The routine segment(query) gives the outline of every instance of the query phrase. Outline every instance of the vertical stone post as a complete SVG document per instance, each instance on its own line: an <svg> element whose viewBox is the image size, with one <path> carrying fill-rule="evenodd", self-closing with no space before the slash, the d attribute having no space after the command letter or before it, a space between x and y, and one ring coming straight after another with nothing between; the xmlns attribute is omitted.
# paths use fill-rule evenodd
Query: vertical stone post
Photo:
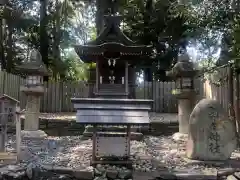
<svg viewBox="0 0 240 180"><path fill-rule="evenodd" d="M184 134L188 134L189 121L190 115L193 109L193 106L192 99L190 98L186 99L178 99L178 112L179 128L179 133Z"/></svg>
<svg viewBox="0 0 240 180"><path fill-rule="evenodd" d="M26 106L25 117L24 130L31 131L37 131L39 128L39 124L40 106L40 96L32 95L28 95L27 98L27 102Z"/></svg>

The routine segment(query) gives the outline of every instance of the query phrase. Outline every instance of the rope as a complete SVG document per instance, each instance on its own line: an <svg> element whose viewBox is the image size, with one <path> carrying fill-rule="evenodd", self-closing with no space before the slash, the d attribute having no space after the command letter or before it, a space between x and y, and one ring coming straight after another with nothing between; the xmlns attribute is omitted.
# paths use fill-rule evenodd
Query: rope
<svg viewBox="0 0 240 180"><path fill-rule="evenodd" d="M218 69L220 69L231 65L235 63L232 62L229 62L229 63L219 66L215 66L210 68L206 70L204 70L200 73L196 76L198 77L202 76L206 73L212 72Z"/></svg>

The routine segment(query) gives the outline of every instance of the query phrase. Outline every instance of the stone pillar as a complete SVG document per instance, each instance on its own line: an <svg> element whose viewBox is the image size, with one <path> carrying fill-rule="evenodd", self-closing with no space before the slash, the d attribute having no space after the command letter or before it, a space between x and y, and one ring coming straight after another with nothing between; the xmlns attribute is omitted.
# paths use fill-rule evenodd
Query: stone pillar
<svg viewBox="0 0 240 180"><path fill-rule="evenodd" d="M44 91L44 87L42 86L34 87L30 87L22 86L21 89L21 91L25 93L27 97L26 109L25 113L24 130L21 132L23 139L28 138L43 138L47 137L47 135L44 131L40 130L39 129L39 124L40 106L40 98Z"/></svg>
<svg viewBox="0 0 240 180"><path fill-rule="evenodd" d="M188 134L189 122L190 115L192 111L193 107L193 104L191 99L190 98L188 99L179 99L178 102L178 112L179 128L179 133L184 134Z"/></svg>
<svg viewBox="0 0 240 180"><path fill-rule="evenodd" d="M25 115L24 130L31 131L37 131L39 128L39 124L40 106L40 98L39 96L29 95L27 97L27 101Z"/></svg>

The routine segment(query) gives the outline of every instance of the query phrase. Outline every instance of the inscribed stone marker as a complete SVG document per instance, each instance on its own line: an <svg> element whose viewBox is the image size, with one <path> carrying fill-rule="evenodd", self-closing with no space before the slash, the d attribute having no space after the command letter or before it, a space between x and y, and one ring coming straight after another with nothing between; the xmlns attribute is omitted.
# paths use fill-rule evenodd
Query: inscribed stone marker
<svg viewBox="0 0 240 180"><path fill-rule="evenodd" d="M232 152L235 150L237 142L236 135L236 131L234 127L234 122L230 120L227 113L218 101L209 99L203 99L196 105L191 114L190 117L189 135L187 145L187 157L191 159L200 160L226 160L230 157Z"/></svg>

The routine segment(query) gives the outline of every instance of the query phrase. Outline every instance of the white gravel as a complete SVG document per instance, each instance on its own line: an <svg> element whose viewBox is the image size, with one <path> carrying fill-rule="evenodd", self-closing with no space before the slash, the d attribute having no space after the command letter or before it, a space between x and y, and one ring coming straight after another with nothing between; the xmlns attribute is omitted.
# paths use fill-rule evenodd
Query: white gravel
<svg viewBox="0 0 240 180"><path fill-rule="evenodd" d="M217 168L202 166L204 165L194 165L190 163L186 160L185 155L185 142L178 143L174 142L171 136L162 136L160 137L146 136L142 142L136 141L131 141L131 153L134 162L133 167L138 170L145 171L153 171L161 169L179 170L196 171L213 171ZM64 137L49 137L43 140L39 141L27 141L23 142L23 151L22 155L27 162L34 162L40 164L45 164L69 167L74 168L81 168L85 169L89 167L90 163L92 146L92 140L81 140L81 136L74 136L68 137ZM14 151L15 147L15 142L14 137L10 137L8 141L7 148L8 151ZM233 153L233 159L240 159L240 152L238 151Z"/></svg>

